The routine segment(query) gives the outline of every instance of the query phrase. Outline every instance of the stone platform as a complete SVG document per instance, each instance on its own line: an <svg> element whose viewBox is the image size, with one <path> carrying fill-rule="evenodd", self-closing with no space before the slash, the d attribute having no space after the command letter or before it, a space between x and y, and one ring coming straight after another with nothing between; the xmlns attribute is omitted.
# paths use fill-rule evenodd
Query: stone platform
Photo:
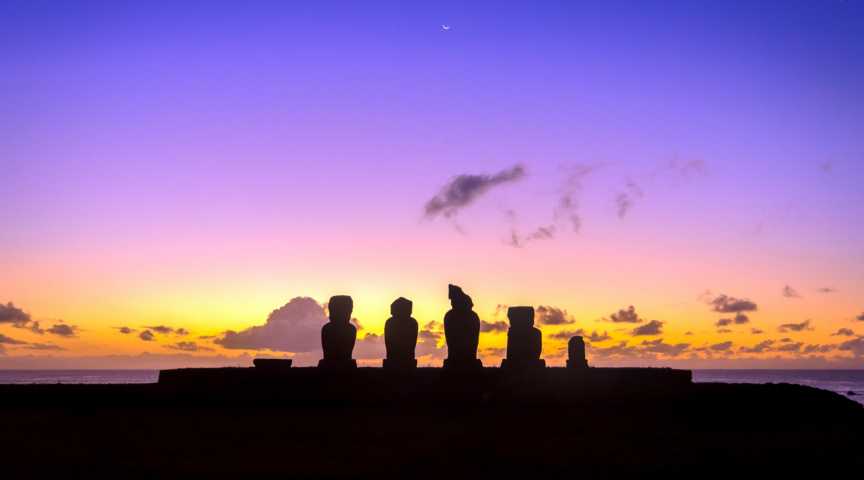
<svg viewBox="0 0 864 480"><path fill-rule="evenodd" d="M420 368L408 370L395 370L379 368L360 368L349 370L325 370L311 367L279 370L265 370L253 368L225 368L164 370L160 372L159 386L187 395L219 396L228 399L234 397L248 399L258 397L279 403L361 403L388 404L396 402L422 403L427 402L489 402L515 400L554 402L578 398L661 394L680 391L692 385L691 371L665 368L598 368L576 369L559 368L519 369L481 368L469 370L457 370L437 368Z"/></svg>

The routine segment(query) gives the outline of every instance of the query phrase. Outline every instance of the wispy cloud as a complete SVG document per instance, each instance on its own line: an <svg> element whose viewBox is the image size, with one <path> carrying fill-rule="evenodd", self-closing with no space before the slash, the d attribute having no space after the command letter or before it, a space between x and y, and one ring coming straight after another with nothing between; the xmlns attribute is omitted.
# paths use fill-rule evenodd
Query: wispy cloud
<svg viewBox="0 0 864 480"><path fill-rule="evenodd" d="M440 192L426 203L424 207L424 217L431 219L441 215L447 218L452 217L464 208L468 206L493 187L519 180L525 176L525 169L521 164L491 175L482 175L463 174L455 177L441 188Z"/></svg>
<svg viewBox="0 0 864 480"><path fill-rule="evenodd" d="M610 315L609 320L615 323L640 323L644 320L636 313L635 307L632 305L625 309L621 309L617 312Z"/></svg>
<svg viewBox="0 0 864 480"><path fill-rule="evenodd" d="M799 323L790 323L782 324L778 327L778 331L783 332L799 332L809 330L813 330L813 327L811 326L811 322L809 319Z"/></svg>
<svg viewBox="0 0 864 480"><path fill-rule="evenodd" d="M77 335L78 327L76 326L63 323L58 323L47 329L46 328L46 332L55 335L63 337L73 337Z"/></svg>
<svg viewBox="0 0 864 480"><path fill-rule="evenodd" d="M726 313L736 313L752 311L756 311L758 308L757 304L748 299L732 297L722 294L712 299L709 303L715 312Z"/></svg>
<svg viewBox="0 0 864 480"><path fill-rule="evenodd" d="M664 323L663 321L656 320L652 320L645 324L640 326L633 329L631 333L634 336L646 336L659 335L661 334Z"/></svg>
<svg viewBox="0 0 864 480"><path fill-rule="evenodd" d="M801 298L801 295L795 289L788 285L784 286L784 287L782 291L782 295L787 298Z"/></svg>

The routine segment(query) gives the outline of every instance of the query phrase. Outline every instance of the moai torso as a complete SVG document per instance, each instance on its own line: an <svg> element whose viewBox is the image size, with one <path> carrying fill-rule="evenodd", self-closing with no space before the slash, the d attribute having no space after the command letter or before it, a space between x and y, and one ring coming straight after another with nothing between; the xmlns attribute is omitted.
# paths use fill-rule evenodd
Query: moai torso
<svg viewBox="0 0 864 480"><path fill-rule="evenodd" d="M385 342L387 359L400 360L410 360L415 358L415 351L418 334L418 324L416 320L410 317L392 317L387 320L385 324Z"/></svg>
<svg viewBox="0 0 864 480"><path fill-rule="evenodd" d="M323 326L321 334L323 354L323 358L327 360L332 360L351 361L352 354L356 339L356 327L349 323L338 323L331 321Z"/></svg>
<svg viewBox="0 0 864 480"><path fill-rule="evenodd" d="M479 341L480 321L476 313L468 309L452 309L446 313L444 320L444 326L446 343L448 348L448 358L453 359L476 359L477 350Z"/></svg>

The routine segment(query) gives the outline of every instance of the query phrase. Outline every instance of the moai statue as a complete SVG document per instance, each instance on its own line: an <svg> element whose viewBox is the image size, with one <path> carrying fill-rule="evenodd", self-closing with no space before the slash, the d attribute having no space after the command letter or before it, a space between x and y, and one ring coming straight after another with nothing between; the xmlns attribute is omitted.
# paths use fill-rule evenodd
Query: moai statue
<svg viewBox="0 0 864 480"><path fill-rule="evenodd" d="M521 369L530 368L545 368L545 361L540 358L542 347L542 334L540 330L534 327L534 308L529 306L509 307L508 316L511 325L508 331L507 346L507 356L502 362L501 368Z"/></svg>
<svg viewBox="0 0 864 480"><path fill-rule="evenodd" d="M445 338L448 350L448 356L444 363L444 367L450 369L469 369L482 367L482 363L477 357L477 350L479 341L480 323L478 315L472 310L473 303L470 297L462 291L460 287L453 285L449 285L449 296L452 308L445 314L444 321Z"/></svg>
<svg viewBox="0 0 864 480"><path fill-rule="evenodd" d="M349 322L353 309L353 301L351 297L346 295L339 295L329 298L329 322L322 327L321 335L323 354L323 359L318 363L318 368L337 369L347 369L356 368L356 361L351 358L356 339L356 327Z"/></svg>
<svg viewBox="0 0 864 480"><path fill-rule="evenodd" d="M585 354L585 345L582 336L572 336L568 343L568 359L566 364L567 368L582 369L587 369L588 366Z"/></svg>
<svg viewBox="0 0 864 480"><path fill-rule="evenodd" d="M418 335L418 322L411 316L413 304L410 300L400 297L391 304L391 317L385 322L385 335L386 357L383 362L383 367L387 369L409 369L416 368L417 362L415 355L415 351Z"/></svg>

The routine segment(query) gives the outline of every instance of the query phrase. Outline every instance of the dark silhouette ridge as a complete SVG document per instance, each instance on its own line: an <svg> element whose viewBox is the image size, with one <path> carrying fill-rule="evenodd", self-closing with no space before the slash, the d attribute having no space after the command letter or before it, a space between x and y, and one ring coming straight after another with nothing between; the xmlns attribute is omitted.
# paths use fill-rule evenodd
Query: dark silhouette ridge
<svg viewBox="0 0 864 480"><path fill-rule="evenodd" d="M369 478L377 479L540 478L592 479L657 477L662 479L817 478L850 478L864 467L861 444L864 427L864 408L845 397L827 391L796 385L711 384L691 383L688 371L661 369L542 369L520 377L491 367L460 376L437 369L418 368L403 376L370 367L341 372L296 367L275 374L247 368L162 371L159 385L0 385L2 478L110 479Z"/></svg>
<svg viewBox="0 0 864 480"><path fill-rule="evenodd" d="M444 321L445 338L448 350L448 356L443 365L447 369L473 369L482 367L482 363L477 357L477 350L479 341L480 323L478 315L472 310L473 302L469 296L463 292L461 288L451 284L448 288L448 294L452 308L445 314Z"/></svg>
<svg viewBox="0 0 864 480"><path fill-rule="evenodd" d="M356 340L356 328L349 322L353 311L353 301L351 297L346 295L337 295L330 298L328 306L330 321L322 327L321 335L323 355L323 359L318 364L319 368L336 369L347 369L356 368L356 361L351 357Z"/></svg>
<svg viewBox="0 0 864 480"><path fill-rule="evenodd" d="M577 369L587 369L588 366L585 354L585 346L583 338L580 336L573 336L568 342L568 354L567 367Z"/></svg>
<svg viewBox="0 0 864 480"><path fill-rule="evenodd" d="M540 358L542 350L542 332L534 326L534 308L529 306L518 306L508 308L508 317L511 325L508 331L507 344L507 357L502 361L501 368L507 368L520 369L545 367L545 361Z"/></svg>
<svg viewBox="0 0 864 480"><path fill-rule="evenodd" d="M288 369L292 367L293 360L289 359L261 359L257 358L253 360L253 364L255 368L264 371L280 371Z"/></svg>
<svg viewBox="0 0 864 480"><path fill-rule="evenodd" d="M391 305L391 317L385 323L385 335L386 357L383 362L383 367L390 369L405 369L416 368L417 364L415 353L419 327L417 320L411 317L413 305L411 301L400 296Z"/></svg>

